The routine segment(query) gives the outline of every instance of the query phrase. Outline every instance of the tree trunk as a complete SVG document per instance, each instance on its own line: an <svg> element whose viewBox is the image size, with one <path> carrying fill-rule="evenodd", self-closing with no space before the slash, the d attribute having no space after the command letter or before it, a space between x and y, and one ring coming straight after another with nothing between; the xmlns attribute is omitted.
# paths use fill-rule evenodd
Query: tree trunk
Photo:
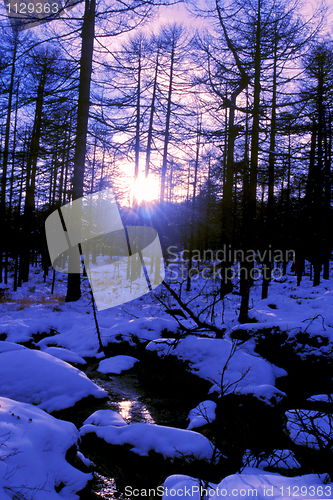
<svg viewBox="0 0 333 500"><path fill-rule="evenodd" d="M136 116L136 125L135 148L135 164L134 181L138 180L139 172L140 147L140 131L141 109L140 103L141 97L141 48L142 42L140 38L139 42L138 65L138 72L137 93Z"/></svg>
<svg viewBox="0 0 333 500"><path fill-rule="evenodd" d="M325 243L324 248L324 258L323 279L328 280L329 278L329 271L330 257L332 245L332 239L330 230L331 224L331 174L332 152L332 134L331 121L332 119L331 112L329 112L328 117L326 128L325 147L325 168L324 199L324 239Z"/></svg>
<svg viewBox="0 0 333 500"><path fill-rule="evenodd" d="M159 65L160 45L158 45L157 50L156 62L155 67L155 71L153 87L152 101L151 104L150 117L148 133L147 146L146 162L145 175L146 179L148 177L150 168L150 163L151 149L153 134L153 123L154 119L155 105L157 86L157 82Z"/></svg>
<svg viewBox="0 0 333 500"><path fill-rule="evenodd" d="M194 226L196 203L196 196L197 180L197 176L199 161L200 144L201 124L199 123L197 135L196 157L195 162L195 169L193 189L192 209L191 218L190 236L189 253L188 271L187 276L187 281L186 290L190 292L191 286L191 272L193 260L193 252L194 230Z"/></svg>
<svg viewBox="0 0 333 500"><path fill-rule="evenodd" d="M274 248L273 245L273 235L275 234L274 221L274 182L275 158L276 136L276 115L277 93L277 36L275 32L273 80L272 109L270 139L270 146L268 172L269 179L268 184L268 190L267 213L265 233L266 237L266 254L263 270L262 293L261 298L265 300L268 296L268 289L271 279L272 265L273 263L270 258L273 253Z"/></svg>
<svg viewBox="0 0 333 500"><path fill-rule="evenodd" d="M79 96L78 101L77 120L73 180L73 200L83 197L84 174L85 168L86 142L88 125L90 101L90 91L94 40L95 24L95 0L86 0L85 5L85 10L81 36L82 36L82 43L80 65ZM66 302L77 301L81 297L80 274L68 274Z"/></svg>
<svg viewBox="0 0 333 500"><path fill-rule="evenodd" d="M244 220L245 224L243 229L245 237L245 244L246 250L254 250L255 239L256 209L257 170L258 166L259 140L260 110L260 92L261 86L260 82L261 76L261 0L258 0L258 14L256 30L255 61L254 59L255 79L254 88L253 118L251 140L251 149L250 174L248 196L244 208ZM241 273L241 302L239 318L238 319L240 323L244 323L248 321L249 300L250 288L253 282L253 275L254 263L246 261L243 269Z"/></svg>
<svg viewBox="0 0 333 500"><path fill-rule="evenodd" d="M6 188L7 174L9 151L10 127L12 106L13 90L14 85L15 69L17 46L18 39L16 34L14 41L13 55L12 59L11 72L7 110L6 126L5 133L5 140L3 154L1 185L0 210L0 231L1 235L0 242L0 283L2 283L2 263L4 248L4 242L9 238L5 236L8 229L8 226L6 218Z"/></svg>
<svg viewBox="0 0 333 500"><path fill-rule="evenodd" d="M35 212L35 191L37 164L41 131L43 102L44 100L44 90L46 82L47 67L46 63L43 69L37 91L36 107L33 130L31 140L31 144L27 163L26 182L26 192L24 208L23 223L23 228L22 232L24 244L22 248L20 262L20 274L23 282L27 282L29 278L30 255L34 243L33 236L33 228Z"/></svg>
<svg viewBox="0 0 333 500"><path fill-rule="evenodd" d="M167 107L166 119L165 134L164 144L163 159L162 168L161 183L161 187L160 200L162 204L164 203L165 193L166 175L167 169L168 153L169 135L171 112L171 101L173 86L173 76L175 53L175 41L173 37L172 42L172 46L170 66L169 85Z"/></svg>
<svg viewBox="0 0 333 500"><path fill-rule="evenodd" d="M229 258L229 249L231 249L233 229L233 210L232 201L234 178L234 157L235 141L237 133L235 126L235 110L237 97L247 88L251 78L246 73L238 56L237 51L233 43L229 37L224 22L221 9L217 1L215 3L220 23L229 49L232 53L240 75L239 84L231 95L229 103L227 98L224 99L229 108L228 134L227 147L226 168L225 177L223 185L222 214L222 242L226 251L226 258L222 265L221 273L222 277L220 293L221 297L232 290L232 283L231 279L232 271L232 263Z"/></svg>

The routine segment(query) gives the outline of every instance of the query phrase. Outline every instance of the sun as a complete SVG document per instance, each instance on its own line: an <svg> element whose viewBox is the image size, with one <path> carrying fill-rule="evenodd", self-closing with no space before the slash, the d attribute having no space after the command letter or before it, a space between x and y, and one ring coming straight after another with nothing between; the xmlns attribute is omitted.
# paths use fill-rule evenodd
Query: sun
<svg viewBox="0 0 333 500"><path fill-rule="evenodd" d="M130 193L131 204L133 204L133 200L136 199L138 203L145 201L149 202L158 199L159 195L159 188L160 190L159 182L156 178L152 177L144 178L146 177L140 177L135 181L133 181Z"/></svg>

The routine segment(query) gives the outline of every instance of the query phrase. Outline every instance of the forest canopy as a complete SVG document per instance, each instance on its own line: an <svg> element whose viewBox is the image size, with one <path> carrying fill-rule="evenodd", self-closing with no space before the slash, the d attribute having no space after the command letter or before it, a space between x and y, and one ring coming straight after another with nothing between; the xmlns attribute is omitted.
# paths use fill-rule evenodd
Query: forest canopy
<svg viewBox="0 0 333 500"><path fill-rule="evenodd" d="M44 226L46 217L66 203L110 187L117 196L124 225L149 225L158 230L166 261L169 256L167 250L172 245L188 255L188 270L206 250L218 261L217 252L224 248L230 249L221 265L219 289L222 297L233 290L234 262L241 259L240 292L242 299L239 320L245 322L248 317L250 289L253 283L253 270L258 259L263 272L262 297L266 299L274 267L280 265L285 274L289 259L295 260L300 286L305 260L311 261L314 287L329 276L329 263L331 255L333 55L333 44L325 21L330 18L328 10L319 4L311 13L297 0L212 0L179 2L136 0L87 0L63 11L61 17L25 30L10 22L3 6L1 13L0 64L1 68L0 131L1 194L0 203L1 244L0 279L6 283L10 274L14 279L14 290L29 279L30 267L41 261L46 276L51 265L47 249ZM68 276L67 301L80 298L80 275ZM184 19L182 23L169 22L166 14L170 9ZM279 265L274 257L279 251L284 257ZM186 275L187 291L191 286L191 275ZM238 257L252 254L254 259Z"/></svg>

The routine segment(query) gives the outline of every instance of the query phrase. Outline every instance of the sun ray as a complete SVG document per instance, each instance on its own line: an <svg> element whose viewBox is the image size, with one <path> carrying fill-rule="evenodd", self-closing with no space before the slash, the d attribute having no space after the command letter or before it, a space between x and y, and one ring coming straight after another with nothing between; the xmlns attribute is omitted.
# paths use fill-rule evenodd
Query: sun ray
<svg viewBox="0 0 333 500"><path fill-rule="evenodd" d="M131 203L132 205L135 199L139 203L145 201L149 202L158 199L159 195L159 182L156 178L152 177L144 178L146 177L140 177L132 183L130 198L131 198Z"/></svg>

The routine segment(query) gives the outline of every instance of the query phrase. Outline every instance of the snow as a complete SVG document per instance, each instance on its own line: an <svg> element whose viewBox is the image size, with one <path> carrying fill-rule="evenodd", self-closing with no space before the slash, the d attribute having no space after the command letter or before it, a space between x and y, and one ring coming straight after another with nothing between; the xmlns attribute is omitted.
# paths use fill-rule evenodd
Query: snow
<svg viewBox="0 0 333 500"><path fill-rule="evenodd" d="M36 344L42 349L54 345L72 350L82 356L92 356L97 353L98 347L97 336L95 332L95 326L91 310L88 306L81 307L81 309L77 310L78 306L64 305L59 304L56 311L52 308L41 304L36 304L21 310L15 310L2 314L0 320L0 332L7 334L6 341L17 342L26 342L31 340L33 334L45 332L45 338Z"/></svg>
<svg viewBox="0 0 333 500"><path fill-rule="evenodd" d="M141 312L135 303L131 309L127 303L125 308L121 308L121 313L114 307L113 315L117 313L117 320L114 322L110 321L111 312L107 315L107 311L104 312L105 320L101 312L98 317L101 318L101 325L103 329L102 334L112 342L119 342L116 337L118 337L129 342L130 344L134 345L133 339L143 342L150 341L160 337L162 331L165 330L176 333L178 326L177 321L161 311L160 315L156 317L156 308L154 307L152 312L147 310L142 306ZM134 320L131 314L138 315ZM125 311L129 311L127 314Z"/></svg>
<svg viewBox="0 0 333 500"><path fill-rule="evenodd" d="M68 449L77 444L79 436L77 429L72 423L56 419L38 408L26 403L22 403L5 398L0 398L0 496L1 500L7 500L17 498L40 500L78 500L76 493L84 488L88 481L92 479L92 474L86 474L73 467L66 461L65 456ZM56 493L55 487L60 488L61 483L63 487Z"/></svg>
<svg viewBox="0 0 333 500"><path fill-rule="evenodd" d="M92 464L92 462L88 459L79 451L77 451L77 456L82 462L85 466L89 468Z"/></svg>
<svg viewBox="0 0 333 500"><path fill-rule="evenodd" d="M331 394L317 394L319 395L314 395L307 399L307 401L312 402L323 402L332 403L333 401L333 395Z"/></svg>
<svg viewBox="0 0 333 500"><path fill-rule="evenodd" d="M127 425L127 423L120 414L111 410L97 410L92 414L84 421L84 425L91 424L97 426L107 426L109 425L118 426L118 427Z"/></svg>
<svg viewBox="0 0 333 500"><path fill-rule="evenodd" d="M148 452L152 450L168 458L185 457L189 458L194 457L198 459L211 461L213 454L213 445L207 438L197 432L170 427L152 424L138 423L133 424L121 427L109 426L84 425L80 430L81 437L90 433L94 433L100 438L112 445L122 445L127 444L131 445L131 451L142 456L148 456Z"/></svg>
<svg viewBox="0 0 333 500"><path fill-rule="evenodd" d="M176 499L180 499L184 497L188 497L192 500L202 500L202 496L200 494L200 484L199 480L186 475L176 474L168 477L165 481L163 485L163 495L162 500L170 499L171 497ZM210 483L208 488L212 487L210 488L217 486Z"/></svg>
<svg viewBox="0 0 333 500"><path fill-rule="evenodd" d="M63 347L76 353L83 357L97 356L99 346L91 307L87 299L81 298L82 302L59 304L56 311L50 307L37 304L26 309L10 311L3 311L0 318L0 333L7 334L6 341L15 342L28 342L36 332L46 332L47 336L36 344L43 350L50 346ZM127 340L132 346L137 342L146 342L160 337L162 330L177 332L178 323L163 312L158 319L145 305L142 300L138 299L125 307L115 307L98 313L98 318L103 344L111 342L118 343L122 340ZM138 303L143 308L138 310ZM54 331L54 334L47 333Z"/></svg>
<svg viewBox="0 0 333 500"><path fill-rule="evenodd" d="M310 410L296 409L286 412L285 414L288 420L287 425L291 440L296 444L316 449L322 449L330 443L330 448L333 437L333 414Z"/></svg>
<svg viewBox="0 0 333 500"><path fill-rule="evenodd" d="M148 343L147 350L156 351L160 357L170 354L177 356L180 360L188 360L191 364L191 371L197 375L207 380L215 382L210 392L216 391L225 394L233 392L237 392L253 394L261 397L266 393L279 392L282 396L284 393L273 388L276 377L288 375L286 371L277 367L260 357L249 354L243 350L236 350L234 354L229 361L228 358L233 346L229 340L222 339L199 338L192 335L190 335L176 343L171 339L161 339ZM221 381L221 376L223 368L228 361L228 365L225 371L223 381ZM263 391L263 381L265 381L264 393ZM266 386L272 386L268 391Z"/></svg>
<svg viewBox="0 0 333 500"><path fill-rule="evenodd" d="M200 427L215 420L216 403L210 400L207 400L202 402L196 407L189 412L188 417L190 422L187 428L189 430Z"/></svg>
<svg viewBox="0 0 333 500"><path fill-rule="evenodd" d="M67 279L57 274L54 296L50 296L51 276L47 278L46 284L42 283L42 275L37 268L29 284L23 283L16 293L11 293L12 302L0 302L0 334L7 335L6 341L0 341L0 395L35 404L40 408L17 402L10 402L17 408L29 407L35 416L29 424L48 418L47 423L38 425L34 437L27 428L23 430L23 411L18 419L9 412L7 416L13 424L11 436L13 447L22 452L7 458L15 474L9 478L1 458L6 448L0 446L0 500L6 500L14 498L4 481L20 486L19 479L31 488L36 500L72 499L89 477L73 469L64 459L64 450L77 441L77 432L72 424L67 423L65 437L59 437L58 427L65 430L61 421L54 421L39 408L51 411L68 407L89 394L99 398L107 395L81 372L65 362L84 362L83 357L101 358L90 301L90 291L83 282L83 296L77 303L63 303ZM261 300L261 281L256 281L251 289L251 315L258 322L239 325L237 320L240 303L239 294L229 294L223 302L216 302L214 315L209 311L200 318L226 330L224 339L214 339L213 332L196 329L196 335L182 336L175 347L173 339L166 339L168 332L177 333L179 324L151 294L120 306L97 313L103 344L129 342L131 346L149 342L148 349L164 356L170 353L188 362L192 372L212 383L211 391L227 394L233 392L240 394L251 394L269 404L281 401L286 395L275 387L277 377L286 375L286 371L268 362L255 352L256 340L263 328L279 328L296 346L299 357L313 356L317 358L331 356L333 344L333 279L324 282L314 289L308 277L304 278L300 287L296 287L296 276L287 275L281 282L271 281L268 299ZM211 458L212 444L203 435L191 431L205 420L198 406L189 413L190 422L188 431L149 424L126 424L120 415L110 410L100 410L92 414L84 423L81 435L93 432L111 444L129 444L134 452L144 456L152 450L171 458L184 454ZM242 473L229 476L219 483L226 488L245 488L257 485L259 500L269 497L290 500L291 494L281 495L281 488L306 487L326 488L325 476L307 475L294 478L263 472L262 467L296 468L299 464L290 450L276 450L269 454L258 451L257 458L249 451L244 460L260 468L245 468ZM324 446L332 436L331 414L310 410L289 410L286 414L291 439L297 444L317 449L319 445L311 424L317 429ZM212 298L213 280L207 282L205 293L200 293L201 283L193 279L191 292L183 295L195 314L204 308ZM238 343L236 352L228 362L221 385L221 374L233 345L229 336L236 330L243 330L246 335L253 334L253 339ZM198 479L180 475L167 478L165 485L198 485ZM209 420L214 418L214 401L202 401ZM164 291L163 299L170 310L180 306ZM314 402L330 402L329 395L317 394L307 400ZM315 496L309 488L307 498L333 498L332 494L321 494L318 489ZM36 351L20 346L18 342L33 342L42 351ZM184 320L178 315L178 320L188 328L196 326L191 319ZM59 493L55 492L54 485L62 482L66 485ZM210 485L216 490L208 497L221 498L216 492L219 485ZM54 467L51 458L45 458L45 453L54 454ZM273 486L273 496L263 493ZM41 489L45 483L49 489L46 495ZM201 333L212 338L198 338ZM300 340L296 337L300 333L305 334ZM102 362L113 364L111 358ZM309 428L304 430L302 420ZM185 498L180 494L172 498ZM57 451L63 443L61 454ZM192 498L200 498L195 492Z"/></svg>
<svg viewBox="0 0 333 500"><path fill-rule="evenodd" d="M95 385L83 372L63 361L43 352L27 349L12 351L0 353L0 395L23 402L34 404L49 412L61 410L75 405L75 403L88 396L92 396L96 398L102 398L107 396L106 392Z"/></svg>
<svg viewBox="0 0 333 500"><path fill-rule="evenodd" d="M75 353L67 349L56 347L49 347L45 349L42 351L57 358L67 362L69 363L86 364L86 362L82 357Z"/></svg>
<svg viewBox="0 0 333 500"><path fill-rule="evenodd" d="M16 302L1 303L0 332L8 335L6 340L12 342L25 342L31 340L32 335L38 332L46 332L47 336L37 344L43 349L50 346L56 346L66 348L84 357L94 356L98 355L98 344L90 301L90 292L83 281L83 297L77 303L63 303L66 290L66 276L56 273L56 283L54 295L50 296L51 276L47 278L47 283L43 283L41 271L37 268L29 283L25 283L12 295ZM269 289L269 297L261 301L261 281L255 281L251 291L252 309L250 313L259 323L242 325L237 322L240 298L236 295L229 295L223 307L223 324L221 320L222 303L215 306L215 322L218 327L223 327L232 333L235 328L255 332L263 328L279 327L283 331L288 331L290 335L298 331L305 331L311 336L323 336L333 343L333 294L332 279L324 282L314 289L308 277L303 278L301 287L296 287L296 277L288 274L283 284L272 280ZM176 333L179 326L176 320L166 313L164 308L158 304L151 293L126 304L102 311L97 313L103 343L127 341L131 344L150 341L160 338L163 330ZM308 346L308 354L321 355L331 347L323 347ZM197 301L191 302L194 311L206 305L206 299L202 294ZM192 291L188 294L189 300L197 294L202 284L193 279ZM180 320L188 327L194 326L193 320ZM253 355L249 342L243 348ZM206 283L208 290L213 287L214 279ZM169 307L179 306L170 302ZM277 308L272 310L271 304ZM263 380L261 385L268 382Z"/></svg>
<svg viewBox="0 0 333 500"><path fill-rule="evenodd" d="M235 325L233 328L238 330L243 329L253 333L263 328L279 327L281 331L287 331L291 338L300 331L305 331L311 337L318 337L319 335L333 343L333 299L332 280L328 281L323 280L318 287L313 288L313 283L306 277L304 277L300 287L295 286L295 276L288 276L288 281L284 284L272 283L269 292L269 298L262 300L256 299L256 304L254 310L254 315L258 323L254 324ZM313 354L319 356L326 352L329 353L330 348L323 346L318 348L309 344L307 347L307 355ZM276 309L272 309L268 306L272 304L276 305ZM252 294L253 297L253 290L257 296L257 291L253 289Z"/></svg>
<svg viewBox="0 0 333 500"><path fill-rule="evenodd" d="M237 499L246 498L255 498L259 500L267 500L267 498L275 498L279 500L290 500L295 492L298 498L333 498L333 490L331 485L325 484L328 478L327 474L320 475L312 474L294 477L286 477L276 473L263 472L259 469L248 467L243 470L241 474L234 474L226 477L218 485L210 483L205 490L203 482L189 476L181 475L173 475L168 477L165 481L163 487L163 500L168 500L171 498L178 500L182 500L185 496L194 500L210 499L233 498Z"/></svg>
<svg viewBox="0 0 333 500"><path fill-rule="evenodd" d="M270 406L274 406L275 402L280 403L282 399L286 397L285 393L273 386L268 384L264 384L252 386L249 384L248 386L242 387L237 390L237 394L253 394L257 398L263 401Z"/></svg>
<svg viewBox="0 0 333 500"><path fill-rule="evenodd" d="M129 370L129 369L133 368L134 364L140 360L131 356L123 355L118 355L113 357L102 360L99 364L97 371L104 374L119 374L123 371Z"/></svg>
<svg viewBox="0 0 333 500"><path fill-rule="evenodd" d="M26 349L24 346L14 343L5 341L0 341L0 353L11 351L23 350Z"/></svg>

